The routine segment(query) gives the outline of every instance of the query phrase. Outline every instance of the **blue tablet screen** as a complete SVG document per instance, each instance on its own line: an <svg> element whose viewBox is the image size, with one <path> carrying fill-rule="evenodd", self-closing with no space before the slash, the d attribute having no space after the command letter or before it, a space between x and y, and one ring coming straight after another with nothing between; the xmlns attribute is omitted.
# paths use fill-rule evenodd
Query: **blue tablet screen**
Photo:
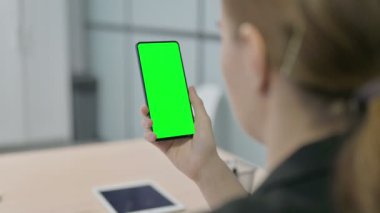
<svg viewBox="0 0 380 213"><path fill-rule="evenodd" d="M116 212L121 213L144 210L155 208L170 206L175 205L152 187L148 185L145 186L139 186L130 188L118 189L107 191L102 191L101 193L108 202L114 209Z"/></svg>

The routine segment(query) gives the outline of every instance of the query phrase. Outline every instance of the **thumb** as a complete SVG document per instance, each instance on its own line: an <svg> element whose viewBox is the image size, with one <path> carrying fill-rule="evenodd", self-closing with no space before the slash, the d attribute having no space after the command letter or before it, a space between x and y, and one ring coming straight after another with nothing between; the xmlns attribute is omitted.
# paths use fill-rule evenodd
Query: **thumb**
<svg viewBox="0 0 380 213"><path fill-rule="evenodd" d="M205 122L210 122L210 119L207 113L202 100L198 95L194 87L192 85L189 89L190 99L194 109L195 117L195 124L198 125Z"/></svg>

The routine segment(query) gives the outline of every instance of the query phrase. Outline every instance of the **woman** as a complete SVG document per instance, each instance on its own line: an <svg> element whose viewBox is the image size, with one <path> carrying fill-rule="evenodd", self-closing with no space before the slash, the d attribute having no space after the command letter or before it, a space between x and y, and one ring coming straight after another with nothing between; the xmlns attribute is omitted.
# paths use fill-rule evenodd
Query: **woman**
<svg viewBox="0 0 380 213"><path fill-rule="evenodd" d="M184 139L155 143L156 136L149 130L153 123L147 116L148 110L146 106L142 106L142 113L145 117L142 124L146 130L145 138L163 151L174 165L197 184L212 209L222 212L373 212L380 212L380 158L380 89L376 80L380 72L380 0L347 1L319 0L286 1L280 0L224 0L221 24L223 72L233 110L244 130L253 138L257 138L266 146L268 155L266 165L269 175L262 185L251 195L246 192L217 154L210 120L194 88L190 88L191 101L195 111L196 133L192 139ZM236 200L222 207L225 203L232 200Z"/></svg>

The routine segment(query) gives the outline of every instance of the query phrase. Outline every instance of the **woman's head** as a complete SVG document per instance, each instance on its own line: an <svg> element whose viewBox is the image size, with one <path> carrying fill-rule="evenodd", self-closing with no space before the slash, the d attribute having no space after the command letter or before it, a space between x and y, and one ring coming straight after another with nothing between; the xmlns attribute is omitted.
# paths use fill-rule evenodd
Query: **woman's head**
<svg viewBox="0 0 380 213"><path fill-rule="evenodd" d="M306 1L254 0L223 0L223 6L222 27L223 67L225 77L233 107L245 130L252 135L260 138L260 127L250 125L251 118L265 122L266 108L265 104L266 94L273 82L274 76L284 75L281 70L288 60L289 50L292 46L292 40L301 32L302 45L298 51L296 60L291 68L291 75L285 77L302 89L325 94L329 96L349 96L361 86L370 79L379 74L380 68L380 13L378 0L356 1L332 1L310 0Z"/></svg>
<svg viewBox="0 0 380 213"><path fill-rule="evenodd" d="M332 101L339 99L350 100L359 89L372 79L380 75L380 0L365 0L361 1L351 0L291 0L287 1L279 0L223 0L222 32L223 60L223 72L234 111L243 127L250 135L262 139L263 128L268 112L267 104L273 89L279 89L275 85L284 80L312 98ZM376 114L367 116L378 117L373 119L380 119L380 107L373 103L367 112ZM367 135L365 140L359 143L363 144L377 136L375 131L371 131L372 137L368 137L368 133L356 135ZM367 129L363 123L361 133ZM372 121L368 123L377 123Z"/></svg>

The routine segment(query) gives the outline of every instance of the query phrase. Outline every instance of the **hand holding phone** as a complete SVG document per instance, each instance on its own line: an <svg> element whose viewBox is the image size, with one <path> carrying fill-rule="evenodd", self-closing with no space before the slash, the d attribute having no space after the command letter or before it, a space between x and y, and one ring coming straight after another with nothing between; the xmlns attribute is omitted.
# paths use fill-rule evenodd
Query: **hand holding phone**
<svg viewBox="0 0 380 213"><path fill-rule="evenodd" d="M143 83L145 91L146 105L142 107L141 111L144 118L142 124L145 129L145 139L151 142L164 152L177 168L193 180L197 177L205 164L211 159L218 158L211 122L201 100L193 87L188 90L178 42L168 41L170 42L139 42L137 45L137 50L140 61L140 65ZM193 117L190 102L194 109L195 117Z"/></svg>
<svg viewBox="0 0 380 213"><path fill-rule="evenodd" d="M141 113L143 117L142 125L145 130L145 139L153 144L161 150L171 161L178 169L191 179L195 181L199 176L204 166L213 159L219 158L216 148L215 140L210 119L205 109L202 101L193 87L190 87L189 91L191 102L194 108L195 118L195 128L196 130L193 138L180 138L167 140L164 143L156 141L156 135L151 131L152 121L148 116L149 112L148 106L144 105L141 108Z"/></svg>

